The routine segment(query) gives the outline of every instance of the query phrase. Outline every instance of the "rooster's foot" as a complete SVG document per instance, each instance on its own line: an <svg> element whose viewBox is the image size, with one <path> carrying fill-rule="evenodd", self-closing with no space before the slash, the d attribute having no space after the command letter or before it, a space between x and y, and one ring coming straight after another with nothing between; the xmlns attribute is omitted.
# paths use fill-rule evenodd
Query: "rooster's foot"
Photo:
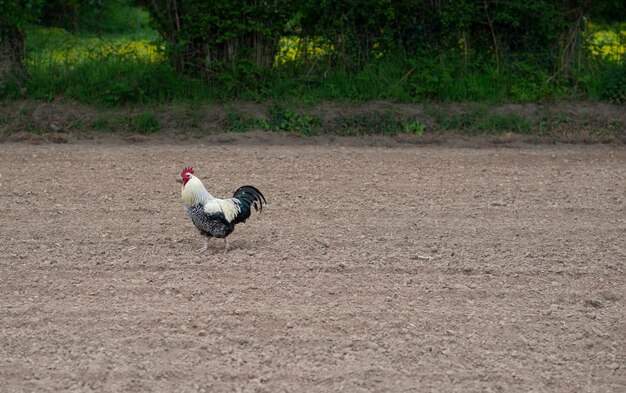
<svg viewBox="0 0 626 393"><path fill-rule="evenodd" d="M204 253L208 248L208 241L209 241L208 237L205 237L204 246L196 251L198 252L196 253Z"/></svg>

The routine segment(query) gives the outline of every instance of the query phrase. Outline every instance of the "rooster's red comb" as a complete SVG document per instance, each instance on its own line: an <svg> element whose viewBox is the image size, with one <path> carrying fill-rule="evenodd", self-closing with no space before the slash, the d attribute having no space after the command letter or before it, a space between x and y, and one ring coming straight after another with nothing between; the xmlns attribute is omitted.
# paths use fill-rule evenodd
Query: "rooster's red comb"
<svg viewBox="0 0 626 393"><path fill-rule="evenodd" d="M181 177L183 177L188 173L193 174L194 172L193 167L191 166L190 166L183 168L183 170L181 172Z"/></svg>

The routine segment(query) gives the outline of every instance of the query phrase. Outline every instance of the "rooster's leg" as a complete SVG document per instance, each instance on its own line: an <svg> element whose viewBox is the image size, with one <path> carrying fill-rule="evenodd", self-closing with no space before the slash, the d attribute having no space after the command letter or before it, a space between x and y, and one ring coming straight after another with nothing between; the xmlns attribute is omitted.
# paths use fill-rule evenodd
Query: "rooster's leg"
<svg viewBox="0 0 626 393"><path fill-rule="evenodd" d="M198 251L198 253L202 253L208 249L209 236L204 236L204 246L196 251Z"/></svg>
<svg viewBox="0 0 626 393"><path fill-rule="evenodd" d="M225 248L224 253L228 252L229 248L229 242L227 237L224 238L225 244Z"/></svg>

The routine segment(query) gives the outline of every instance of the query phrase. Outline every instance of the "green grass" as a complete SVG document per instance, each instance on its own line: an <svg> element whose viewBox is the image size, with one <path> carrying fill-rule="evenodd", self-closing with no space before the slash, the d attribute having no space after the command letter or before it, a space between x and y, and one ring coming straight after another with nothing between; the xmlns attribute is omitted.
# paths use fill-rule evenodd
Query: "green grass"
<svg viewBox="0 0 626 393"><path fill-rule="evenodd" d="M110 120L106 118L95 118L91 124L91 128L96 131L107 131L112 129L112 124Z"/></svg>
<svg viewBox="0 0 626 393"><path fill-rule="evenodd" d="M403 129L403 125L401 120L388 113L371 112L364 114L354 115L339 117L337 120L337 128L336 133L340 135L353 136L377 134L390 135L395 135Z"/></svg>
<svg viewBox="0 0 626 393"><path fill-rule="evenodd" d="M37 64L29 67L30 77L25 85L30 97L41 99L51 99L59 94L83 102L102 106L135 105L145 105L175 101L186 101L213 100L217 96L201 82L188 79L175 72L168 64L155 64L148 62L113 59L105 62L94 60L85 62L69 67L53 64Z"/></svg>
<svg viewBox="0 0 626 393"><path fill-rule="evenodd" d="M229 132L234 132L238 133L242 132L246 132L252 129L270 130L270 124L266 119L249 118L239 113L233 112L229 112L223 124L224 129Z"/></svg>
<svg viewBox="0 0 626 393"><path fill-rule="evenodd" d="M529 134L532 128L532 124L526 119L521 116L514 114L508 114L504 115L496 114L490 114L483 117L476 125L475 129L481 132L488 132L499 134L499 133L510 132L518 134Z"/></svg>
<svg viewBox="0 0 626 393"><path fill-rule="evenodd" d="M130 118L129 129L134 132L142 134L150 134L156 132L160 130L160 124L153 113L144 113L142 114L136 115Z"/></svg>
<svg viewBox="0 0 626 393"><path fill-rule="evenodd" d="M428 69L429 65L420 65L416 60L402 59L374 64L355 74L348 74L337 71L309 78L286 75L277 70L259 80L250 77L247 83L231 81L227 87L216 83L209 85L200 80L187 78L178 73L167 63L116 57L101 60L87 60L74 64L37 62L28 65L30 77L26 83L27 95L34 98L47 99L62 95L87 103L103 106L113 106L133 104L146 105L170 102L189 102L224 101L239 99L254 101L275 100L306 105L323 101L359 102L384 99L402 102L423 102L427 101L496 103L503 102L533 102L566 98L578 98L624 102L626 66L620 65L588 67L590 71L581 71L577 81L549 80L548 73L538 70L529 75L516 69L498 70L488 64L473 69L457 64L452 68L450 60L437 68ZM7 86L5 96L16 96L21 91L16 87ZM416 76L414 69L426 69Z"/></svg>
<svg viewBox="0 0 626 393"><path fill-rule="evenodd" d="M527 119L514 113L501 114L489 112L483 105L466 112L458 113L451 113L445 110L431 110L429 114L433 119L438 128L443 131L461 131L471 134L488 133L499 134L509 132L519 134L529 134L533 128L533 124Z"/></svg>

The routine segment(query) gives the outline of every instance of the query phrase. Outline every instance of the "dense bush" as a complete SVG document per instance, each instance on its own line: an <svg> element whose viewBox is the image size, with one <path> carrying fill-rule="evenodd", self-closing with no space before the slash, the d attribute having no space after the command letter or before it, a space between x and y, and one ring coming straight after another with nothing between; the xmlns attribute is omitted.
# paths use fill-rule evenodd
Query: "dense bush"
<svg viewBox="0 0 626 393"><path fill-rule="evenodd" d="M227 1L155 0L142 2L151 14L154 25L168 44L169 56L176 68L193 76L202 76L210 80L219 80L228 85L233 79L262 76L256 69L266 69L272 66L280 38L283 34L288 20L292 15L290 1L284 0L253 1L243 0Z"/></svg>
<svg viewBox="0 0 626 393"><path fill-rule="evenodd" d="M600 97L615 103L621 103L626 102L626 64L616 64L614 65L609 65L607 72L603 75L601 91L602 97Z"/></svg>
<svg viewBox="0 0 626 393"><path fill-rule="evenodd" d="M355 100L388 99L403 101L441 100L446 101L532 101L570 97L585 97L623 102L624 53L626 49L626 34L618 29L608 34L595 21L626 21L626 1L544 0L457 0L314 0L238 0L226 2L213 0L42 0L36 1L0 0L7 12L0 16L0 32L11 32L18 42L28 21L47 26L59 26L68 29L29 27L27 68L30 75L25 85L9 80L0 80L0 98L24 95L49 98L59 94L105 105L160 102L175 99L300 99L306 102L330 99ZM22 58L19 44L10 44L18 48L16 59ZM147 28L148 22L159 32Z"/></svg>
<svg viewBox="0 0 626 393"><path fill-rule="evenodd" d="M305 44L298 49L305 55L310 48L307 43L316 42L328 49L325 64L317 64L319 69L331 67L346 70L358 70L375 60L400 54L421 55L430 50L431 56L446 52L458 52L466 63L476 59L493 61L498 68L503 64L521 61L536 63L552 74L566 73L579 53L582 41L580 37L586 18L599 13L615 13L621 1L608 1L599 6L595 2L540 0L530 2L519 0L469 0L445 1L377 0L308 0L289 2L285 0L257 1L238 0L229 2L211 1L160 0L145 2L159 31L168 43L172 60L180 70L213 78L229 79L220 73L226 70L236 77L251 73L250 67L270 68L273 64L280 37L286 34L300 37L299 43ZM320 62L317 56L309 56L310 62Z"/></svg>

